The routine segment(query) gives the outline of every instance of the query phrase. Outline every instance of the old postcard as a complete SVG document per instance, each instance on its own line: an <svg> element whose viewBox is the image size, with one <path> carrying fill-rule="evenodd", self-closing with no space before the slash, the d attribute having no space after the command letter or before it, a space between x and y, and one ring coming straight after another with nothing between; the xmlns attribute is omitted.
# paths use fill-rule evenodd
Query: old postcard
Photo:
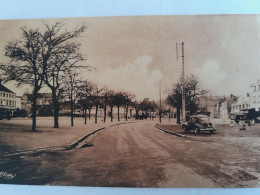
<svg viewBox="0 0 260 195"><path fill-rule="evenodd" d="M259 74L260 20L259 15L201 15L179 16L129 16L21 20L0 20L0 184L54 185L65 186L179 188L251 188L260 187L260 78Z"/></svg>

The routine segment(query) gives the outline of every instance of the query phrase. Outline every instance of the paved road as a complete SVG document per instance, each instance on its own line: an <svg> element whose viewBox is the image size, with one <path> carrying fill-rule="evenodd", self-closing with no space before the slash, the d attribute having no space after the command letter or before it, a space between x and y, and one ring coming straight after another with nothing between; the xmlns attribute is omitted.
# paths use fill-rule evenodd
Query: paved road
<svg viewBox="0 0 260 195"><path fill-rule="evenodd" d="M73 150L57 152L42 153L31 155L11 157L0 160L0 168L8 173L17 175L12 179L1 182L7 183L32 184L64 185L93 186L134 187L210 187L259 187L259 175L256 170L256 156L259 151L257 150L248 151L244 142L237 142L238 147L234 147L234 141L214 135L210 136L190 136L190 138L182 138L170 135L153 128L154 121L140 121L140 122L114 126L97 133L86 140L84 144L91 147L77 148Z"/></svg>

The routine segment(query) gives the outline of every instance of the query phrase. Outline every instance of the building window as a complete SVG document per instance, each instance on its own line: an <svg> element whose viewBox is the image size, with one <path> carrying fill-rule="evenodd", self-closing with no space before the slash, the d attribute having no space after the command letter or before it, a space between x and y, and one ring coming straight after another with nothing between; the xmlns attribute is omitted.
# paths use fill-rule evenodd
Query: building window
<svg viewBox="0 0 260 195"><path fill-rule="evenodd" d="M5 93L3 93L3 97L5 97Z"/></svg>
<svg viewBox="0 0 260 195"><path fill-rule="evenodd" d="M242 104L242 108L244 109L245 108L245 104Z"/></svg>
<svg viewBox="0 0 260 195"><path fill-rule="evenodd" d="M239 111L241 109L241 105L239 105Z"/></svg>
<svg viewBox="0 0 260 195"><path fill-rule="evenodd" d="M256 91L256 86L254 86L254 91Z"/></svg>

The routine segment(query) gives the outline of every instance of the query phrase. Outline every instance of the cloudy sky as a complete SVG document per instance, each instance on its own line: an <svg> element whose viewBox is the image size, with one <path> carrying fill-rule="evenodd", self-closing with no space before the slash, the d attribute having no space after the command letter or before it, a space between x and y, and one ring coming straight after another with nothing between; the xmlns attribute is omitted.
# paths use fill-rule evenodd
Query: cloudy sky
<svg viewBox="0 0 260 195"><path fill-rule="evenodd" d="M151 99L159 99L159 83L161 79L162 91L165 91L171 88L172 84L180 79L181 69L181 61L176 59L176 43L184 42L185 56L185 71L186 75L193 74L199 78L202 87L210 90L212 95L243 95L249 91L249 86L260 78L260 15L202 15L200 16L138 16L116 17L76 18L63 20L66 24L64 28L71 29L84 23L87 24L88 28L81 38L82 48L82 52L88 59L87 63L96 68L94 71L84 73L82 77L93 81L101 86L105 85L110 88L116 90L122 90L135 93L138 99L148 97ZM3 63L9 60L4 57L4 46L9 41L19 39L21 35L20 27L25 26L34 28L42 26L40 20L9 20L7 21L0 21L0 58ZM19 93L19 89L15 89L12 83L6 84L15 91ZM57 21L53 19L44 21L51 23Z"/></svg>

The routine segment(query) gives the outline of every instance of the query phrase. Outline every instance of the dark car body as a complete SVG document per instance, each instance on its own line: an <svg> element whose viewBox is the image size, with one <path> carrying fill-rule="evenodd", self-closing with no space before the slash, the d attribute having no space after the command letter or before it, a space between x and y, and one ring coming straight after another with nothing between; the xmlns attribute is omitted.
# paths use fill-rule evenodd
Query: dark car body
<svg viewBox="0 0 260 195"><path fill-rule="evenodd" d="M198 133L202 131L208 131L209 133L213 133L217 130L214 125L210 120L208 116L206 115L193 115L189 117L187 122L185 122L182 124L182 128L183 128L185 132L194 131L196 132L194 133Z"/></svg>
<svg viewBox="0 0 260 195"><path fill-rule="evenodd" d="M4 108L0 108L0 120L7 119L7 120L11 120L11 112L8 110Z"/></svg>
<svg viewBox="0 0 260 195"><path fill-rule="evenodd" d="M236 123L239 123L239 121L243 121L249 125L250 126L253 121L255 122L259 122L260 113L259 111L255 111L254 107L253 109L244 109L240 110L239 114L237 114L235 115L235 119L234 119Z"/></svg>

